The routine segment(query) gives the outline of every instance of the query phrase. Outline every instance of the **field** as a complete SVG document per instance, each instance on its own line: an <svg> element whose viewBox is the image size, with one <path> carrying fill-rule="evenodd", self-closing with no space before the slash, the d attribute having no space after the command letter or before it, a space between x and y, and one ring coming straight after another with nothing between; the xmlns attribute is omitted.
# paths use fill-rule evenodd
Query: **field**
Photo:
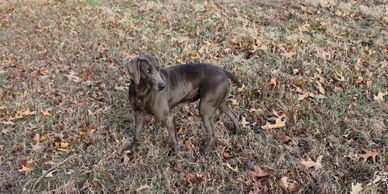
<svg viewBox="0 0 388 194"><path fill-rule="evenodd" d="M387 193L388 189L388 62L387 32L388 26L388 4L383 0L338 1L334 0L258 1L168 1L38 0L1 0L0 8L0 193L190 193ZM207 62L217 64L238 76L245 87L232 87L230 104L240 116L241 132L237 135L230 135L227 129L231 124L226 116L218 113L215 120L216 145L206 157L199 152L207 134L198 115L197 103L180 105L175 111L180 150L178 154L169 156L168 134L165 128L153 115L148 115L138 151L132 154L123 149L133 139L134 125L132 107L128 100L129 77L123 67L123 63L141 53L153 53L159 57L163 66L192 62Z"/></svg>

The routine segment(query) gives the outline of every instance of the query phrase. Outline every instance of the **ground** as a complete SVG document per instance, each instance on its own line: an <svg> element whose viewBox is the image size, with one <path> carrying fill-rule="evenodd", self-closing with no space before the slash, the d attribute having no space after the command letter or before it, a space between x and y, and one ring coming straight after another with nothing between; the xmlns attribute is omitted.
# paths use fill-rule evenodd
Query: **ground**
<svg viewBox="0 0 388 194"><path fill-rule="evenodd" d="M168 1L38 0L30 1L0 1L0 193L82 192L155 193L355 193L386 193L388 189L387 113L388 75L387 52L387 4L384 0L366 1L307 0L293 1L211 1L185 2L176 0ZM154 116L148 115L138 151L131 155L122 149L133 137L133 112L127 96L129 80L122 63L140 53L153 53L159 57L163 67L188 62L207 62L216 64L234 73L244 84L243 88L232 87L230 104L240 116L242 131L236 135L229 134L230 120L218 112L215 121L217 144L206 157L199 152L206 135L198 116L197 103L177 107L175 111L180 150L178 154L170 156L167 131Z"/></svg>

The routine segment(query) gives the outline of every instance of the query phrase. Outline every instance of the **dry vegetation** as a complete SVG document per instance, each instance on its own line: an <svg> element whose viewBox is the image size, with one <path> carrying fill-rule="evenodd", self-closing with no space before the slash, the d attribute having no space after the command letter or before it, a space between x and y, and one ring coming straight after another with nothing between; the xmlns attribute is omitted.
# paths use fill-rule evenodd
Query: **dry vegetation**
<svg viewBox="0 0 388 194"><path fill-rule="evenodd" d="M23 1L1 0L0 8L0 192L25 193L57 192L62 193L94 192L187 193L281 193L288 192L311 193L347 193L351 192L384 193L388 190L387 111L388 74L387 53L387 3L382 0L338 1L332 0L280 1L219 1L197 3L176 1L109 1L45 0ZM165 128L152 116L147 117L139 151L130 156L120 151L121 146L130 140L133 129L133 117L127 94L128 80L121 61L143 52L151 52L159 55L164 66L188 62L212 62L234 72L245 83L243 88L234 88L231 103L241 116L242 133L231 137L225 127L230 125L226 117L219 114L215 121L217 145L207 157L198 152L206 134L198 117L197 104L185 105L176 108L177 124L181 153L168 157L168 139Z"/></svg>

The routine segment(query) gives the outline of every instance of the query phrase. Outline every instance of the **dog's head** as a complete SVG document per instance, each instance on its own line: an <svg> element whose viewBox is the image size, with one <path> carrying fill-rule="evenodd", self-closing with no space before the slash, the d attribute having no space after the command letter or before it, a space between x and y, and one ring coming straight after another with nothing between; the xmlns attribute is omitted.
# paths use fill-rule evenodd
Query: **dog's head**
<svg viewBox="0 0 388 194"><path fill-rule="evenodd" d="M145 54L137 57L131 60L125 64L125 65L130 76L136 85L139 84L145 84L150 87L154 89L159 91L164 89L166 85L164 80L161 77L160 72L161 68L160 67L160 63L157 57L152 55Z"/></svg>

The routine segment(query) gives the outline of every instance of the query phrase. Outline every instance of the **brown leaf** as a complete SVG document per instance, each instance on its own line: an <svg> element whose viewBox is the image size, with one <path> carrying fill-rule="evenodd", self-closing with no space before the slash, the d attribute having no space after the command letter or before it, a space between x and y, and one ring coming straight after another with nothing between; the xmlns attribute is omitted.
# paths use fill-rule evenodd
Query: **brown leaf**
<svg viewBox="0 0 388 194"><path fill-rule="evenodd" d="M295 143L289 136L285 135L282 135L278 137L278 141L279 140L283 143L289 145L295 145Z"/></svg>
<svg viewBox="0 0 388 194"><path fill-rule="evenodd" d="M309 157L308 160L303 160L300 162L303 168L310 168L312 167L318 170L322 168L323 167L321 163L323 157L322 155L318 157L317 162L312 161Z"/></svg>
<svg viewBox="0 0 388 194"><path fill-rule="evenodd" d="M339 81L345 81L345 79L343 75L341 75L343 74L337 71L334 72L335 76L335 79Z"/></svg>
<svg viewBox="0 0 388 194"><path fill-rule="evenodd" d="M374 96L374 100L380 103L384 102L384 95L385 97L388 93L388 92L379 92L378 95Z"/></svg>
<svg viewBox="0 0 388 194"><path fill-rule="evenodd" d="M186 176L186 187L191 188L196 184L202 181L204 177L203 176L202 174L198 173L187 173Z"/></svg>
<svg viewBox="0 0 388 194"><path fill-rule="evenodd" d="M228 159L233 157L233 153L231 151L225 150L223 153L223 157L224 159Z"/></svg>
<svg viewBox="0 0 388 194"><path fill-rule="evenodd" d="M135 190L137 194L138 193L139 193L145 190L150 188L150 185L149 187L146 183L145 185L142 185Z"/></svg>
<svg viewBox="0 0 388 194"><path fill-rule="evenodd" d="M41 152L43 149L43 145L42 147L41 143L37 142L36 144L31 144L32 151L37 152Z"/></svg>
<svg viewBox="0 0 388 194"><path fill-rule="evenodd" d="M85 81L90 80L90 73L88 69L84 68L83 70L82 68L82 72L81 77L82 75L82 80Z"/></svg>
<svg viewBox="0 0 388 194"><path fill-rule="evenodd" d="M52 174L58 170L56 170L50 171L48 174L46 170L44 170L43 169L42 174L46 174L44 177L50 178L55 176Z"/></svg>
<svg viewBox="0 0 388 194"><path fill-rule="evenodd" d="M20 119L28 116L32 116L35 115L36 112L34 111L30 111L28 108L27 110L19 111L17 111L14 118L10 119L11 120Z"/></svg>
<svg viewBox="0 0 388 194"><path fill-rule="evenodd" d="M33 171L34 170L33 166L33 162L34 163L32 159L28 160L24 162L23 161L22 168L18 170L20 172L24 174L27 174Z"/></svg>
<svg viewBox="0 0 388 194"><path fill-rule="evenodd" d="M363 189L363 188L361 183L356 183L355 185L353 182L351 188L352 186L351 191L350 193L353 194L359 194Z"/></svg>
<svg viewBox="0 0 388 194"><path fill-rule="evenodd" d="M17 124L11 121L1 121L0 123L4 125L14 125Z"/></svg>
<svg viewBox="0 0 388 194"><path fill-rule="evenodd" d="M65 186L66 190L66 194L73 194L75 192L75 188L74 181L71 179L70 179L66 182Z"/></svg>
<svg viewBox="0 0 388 194"><path fill-rule="evenodd" d="M128 87L123 86L119 86L116 84L114 88L116 91L124 91L128 89Z"/></svg>
<svg viewBox="0 0 388 194"><path fill-rule="evenodd" d="M287 115L284 113L281 115L280 115L275 111L273 110L274 117L273 117L270 119L276 122L273 124L269 123L271 122L266 122L266 124L260 127L263 129L266 130L281 128L285 127L287 125L285 125L288 119Z"/></svg>
<svg viewBox="0 0 388 194"><path fill-rule="evenodd" d="M51 108L48 109L44 110L41 111L41 112L43 116L47 117L52 116L51 112L50 114Z"/></svg>
<svg viewBox="0 0 388 194"><path fill-rule="evenodd" d="M277 181L279 182L277 182L280 188L287 192L294 192L298 191L300 186L292 180L287 177L283 176L280 180Z"/></svg>
<svg viewBox="0 0 388 194"><path fill-rule="evenodd" d="M57 150L60 151L65 152L69 152L71 151L70 146L71 145L67 142L62 142L60 143L56 143L55 145Z"/></svg>
<svg viewBox="0 0 388 194"><path fill-rule="evenodd" d="M318 80L316 83L317 85L316 86L319 92L323 95L325 95L325 91L320 82Z"/></svg>
<svg viewBox="0 0 388 194"><path fill-rule="evenodd" d="M128 164L130 160L130 157L127 155L131 154L131 151L127 150L128 151L124 151L123 156L123 164Z"/></svg>
<svg viewBox="0 0 388 194"><path fill-rule="evenodd" d="M241 93L242 92L248 89L247 88L244 84L240 87L238 89L237 87L237 92Z"/></svg>
<svg viewBox="0 0 388 194"><path fill-rule="evenodd" d="M314 94L310 92L303 92L302 94L298 94L298 99L296 100L300 101L305 99L306 98L315 96L314 95Z"/></svg>
<svg viewBox="0 0 388 194"><path fill-rule="evenodd" d="M276 77L273 77L272 79L271 77L270 84L274 86L272 87L274 87L278 86L279 82Z"/></svg>
<svg viewBox="0 0 388 194"><path fill-rule="evenodd" d="M248 172L248 177L252 179L260 178L270 176L272 175L272 173L268 171L263 170L261 167L255 166L255 171L252 171Z"/></svg>
<svg viewBox="0 0 388 194"><path fill-rule="evenodd" d="M360 161L360 159L364 161L365 163L370 157L372 162L377 162L377 160L378 152L374 151L367 151L363 154L356 154L356 156Z"/></svg>
<svg viewBox="0 0 388 194"><path fill-rule="evenodd" d="M246 126L250 124L251 123L245 120L247 119L243 116L240 117L242 117L241 120L241 124L243 128L248 127Z"/></svg>
<svg viewBox="0 0 388 194"><path fill-rule="evenodd" d="M68 75L65 76L69 79L69 80L75 82L75 83L79 83L83 80L79 77L78 77L77 73L73 71L70 71Z"/></svg>
<svg viewBox="0 0 388 194"><path fill-rule="evenodd" d="M186 129L183 127L181 126L176 129L177 135L183 135L184 134Z"/></svg>
<svg viewBox="0 0 388 194"><path fill-rule="evenodd" d="M229 99L230 102L231 100L231 105L234 107L238 107L239 106L239 102L235 99Z"/></svg>
<svg viewBox="0 0 388 194"><path fill-rule="evenodd" d="M32 171L34 168L30 166L26 166L22 165L22 168L18 170L18 171L22 173L27 174L31 172L32 172Z"/></svg>
<svg viewBox="0 0 388 194"><path fill-rule="evenodd" d="M239 173L239 169L237 165L234 167L233 167L228 163L226 163L225 166L230 170L237 173L238 171Z"/></svg>

